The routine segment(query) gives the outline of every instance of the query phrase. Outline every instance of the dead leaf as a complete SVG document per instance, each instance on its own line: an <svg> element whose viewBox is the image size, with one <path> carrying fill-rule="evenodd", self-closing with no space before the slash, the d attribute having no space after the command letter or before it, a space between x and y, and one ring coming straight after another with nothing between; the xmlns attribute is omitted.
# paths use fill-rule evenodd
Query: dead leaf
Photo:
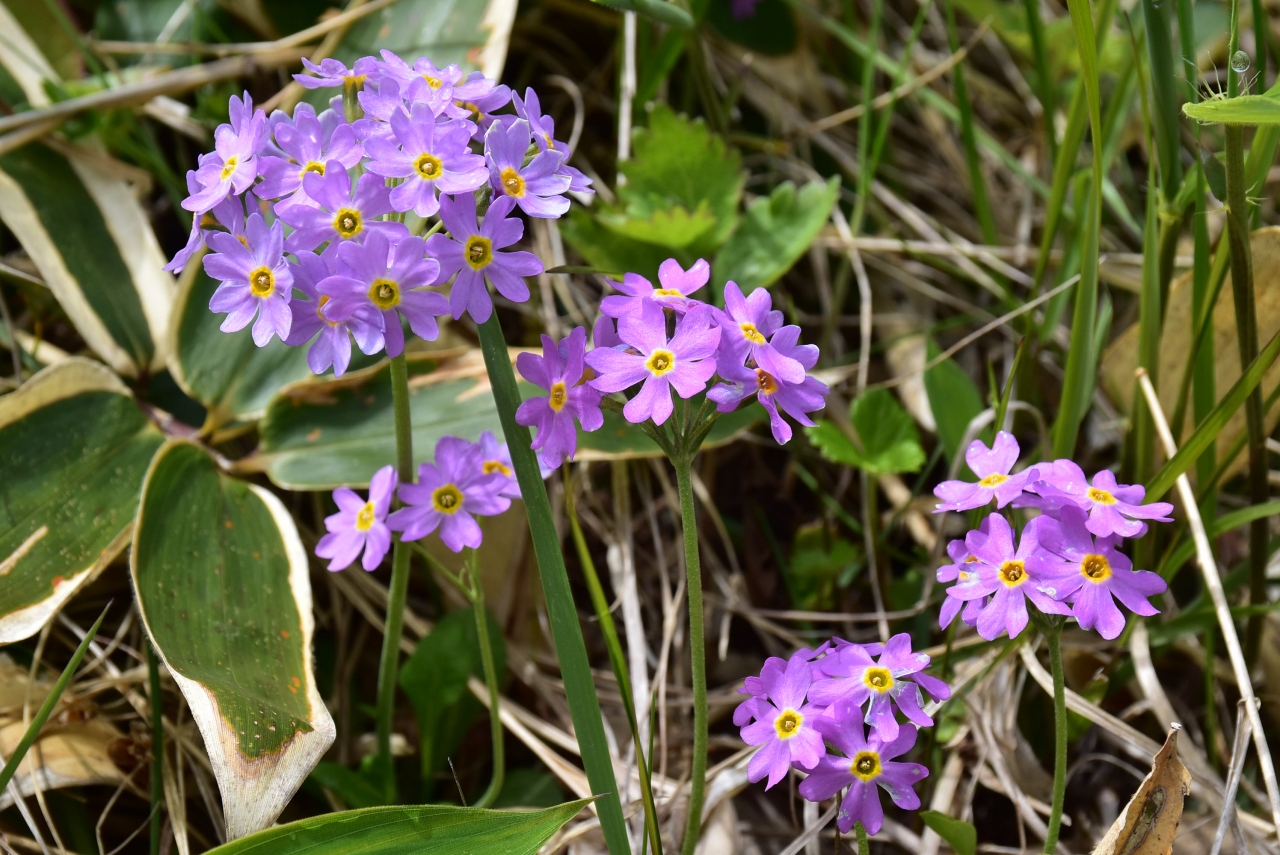
<svg viewBox="0 0 1280 855"><path fill-rule="evenodd" d="M1099 844L1094 849L1091 855L1171 855L1173 841L1183 812L1184 800L1190 792L1191 776L1177 756L1177 738L1182 726L1174 724L1165 743L1155 756L1152 770Z"/></svg>
<svg viewBox="0 0 1280 855"><path fill-rule="evenodd" d="M1172 418L1192 335L1191 274L1187 272L1172 282L1161 341L1158 374L1158 395L1167 418ZM1280 228L1268 227L1252 232L1251 243L1259 342L1261 347L1280 330ZM1241 375L1232 289L1229 272L1214 309L1213 322L1216 397L1220 401ZM1136 321L1108 347L1102 362L1102 381L1109 395L1126 412L1131 412L1135 387L1134 372L1137 367L1138 325ZM1218 435L1216 449L1220 457L1244 430L1244 410L1243 406ZM1280 384L1280 363L1276 363L1263 377L1260 386L1265 398ZM1243 470L1247 455L1243 450L1224 475L1223 483ZM1267 432L1272 432L1280 419L1280 409L1267 414ZM1194 429L1189 406L1181 441Z"/></svg>

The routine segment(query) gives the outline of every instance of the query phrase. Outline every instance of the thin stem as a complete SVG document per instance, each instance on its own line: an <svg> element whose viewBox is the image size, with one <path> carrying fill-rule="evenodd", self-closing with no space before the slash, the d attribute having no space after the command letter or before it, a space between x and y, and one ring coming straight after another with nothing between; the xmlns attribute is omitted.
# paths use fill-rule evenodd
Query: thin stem
<svg viewBox="0 0 1280 855"><path fill-rule="evenodd" d="M403 626L403 617L408 587L411 549L397 534L393 547L392 574L389 588L383 645L379 669L376 714L377 745L384 797L389 805L396 802L396 786L391 746L399 656L399 643ZM413 480L412 436L406 359L402 354L391 359L390 368L396 440L396 462L400 483L407 483Z"/></svg>
<svg viewBox="0 0 1280 855"><path fill-rule="evenodd" d="M694 499L691 481L691 462L696 449L685 449L679 458L671 461L676 471L681 511L687 581L691 675L693 698L693 749L688 818L682 848L682 855L693 855L700 835L707 763L708 724L704 621L701 571Z"/></svg>
<svg viewBox="0 0 1280 855"><path fill-rule="evenodd" d="M1059 837L1065 792L1067 761L1067 725L1064 674L1061 651L1062 622L1051 619L1045 631L1054 690L1054 734L1055 762L1051 808L1049 816L1044 851L1044 855L1054 855Z"/></svg>
<svg viewBox="0 0 1280 855"><path fill-rule="evenodd" d="M497 313L478 326L479 338L504 435L508 445L527 514L550 624L574 727L591 791L598 796L596 806L610 855L630 855L630 846L594 683L550 505L528 428L515 423L515 413L521 399Z"/></svg>
<svg viewBox="0 0 1280 855"><path fill-rule="evenodd" d="M502 790L505 774L504 732L500 718L499 681L490 638L483 585L475 571L470 574L471 590L471 599L474 609L477 633L485 680L488 691L493 758L493 770L490 784L483 794L475 803L475 808L489 808Z"/></svg>
<svg viewBox="0 0 1280 855"><path fill-rule="evenodd" d="M150 780L151 790L150 841L150 855L159 855L163 825L160 807L163 801L163 713L158 656L151 644L146 644L150 695L149 699L152 729L152 760Z"/></svg>
<svg viewBox="0 0 1280 855"><path fill-rule="evenodd" d="M855 822L855 832L859 855L869 855L869 842L867 833L865 828L861 821Z"/></svg>

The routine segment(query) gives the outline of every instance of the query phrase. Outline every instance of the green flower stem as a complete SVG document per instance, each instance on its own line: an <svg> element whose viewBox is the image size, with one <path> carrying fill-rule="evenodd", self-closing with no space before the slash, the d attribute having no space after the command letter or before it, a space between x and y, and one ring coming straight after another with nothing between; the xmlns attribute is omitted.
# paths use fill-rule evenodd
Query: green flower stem
<svg viewBox="0 0 1280 855"><path fill-rule="evenodd" d="M687 581L690 656L694 719L693 746L689 809L681 855L693 855L700 835L707 763L708 725L707 690L705 667L705 640L701 569L694 499L691 480L691 466L696 447L683 449L680 456L672 461L676 472L681 511Z"/></svg>
<svg viewBox="0 0 1280 855"><path fill-rule="evenodd" d="M399 658L399 649L409 577L411 548L397 535L393 545L392 575L389 588L383 645L379 670L376 717L378 755L383 777L383 793L389 805L396 802L396 788L391 743ZM402 354L391 359L390 365L396 442L396 465L400 483L406 483L414 481L412 440L406 357Z"/></svg>
<svg viewBox="0 0 1280 855"><path fill-rule="evenodd" d="M543 483L528 428L515 423L515 412L521 399L498 317L495 311L485 323L478 325L480 342L499 415L527 513L550 623L570 710L589 785L599 797L595 803L610 855L630 855L630 846L596 692L547 492Z"/></svg>
<svg viewBox="0 0 1280 855"><path fill-rule="evenodd" d="M150 839L150 855L159 855L163 824L160 807L163 800L163 714L158 655L150 644L146 644L150 696L149 699L152 729L152 761L150 773L151 794Z"/></svg>
<svg viewBox="0 0 1280 855"><path fill-rule="evenodd" d="M485 680L488 691L493 758L493 771L489 786L475 804L475 808L487 808L492 806L502 789L505 775L504 731L500 718L499 679L496 669L490 635L482 581L473 566L470 576L471 587L470 598L474 609L477 633ZM472 551L473 565L476 553Z"/></svg>
<svg viewBox="0 0 1280 855"><path fill-rule="evenodd" d="M1067 723L1064 675L1061 651L1061 637L1063 624L1061 620L1050 617L1044 628L1054 689L1054 734L1055 760L1052 797L1044 850L1044 855L1052 855L1056 851L1060 830L1065 793L1067 760Z"/></svg>
<svg viewBox="0 0 1280 855"><path fill-rule="evenodd" d="M855 822L855 832L858 849L858 855L870 855L869 842L866 830L861 821Z"/></svg>

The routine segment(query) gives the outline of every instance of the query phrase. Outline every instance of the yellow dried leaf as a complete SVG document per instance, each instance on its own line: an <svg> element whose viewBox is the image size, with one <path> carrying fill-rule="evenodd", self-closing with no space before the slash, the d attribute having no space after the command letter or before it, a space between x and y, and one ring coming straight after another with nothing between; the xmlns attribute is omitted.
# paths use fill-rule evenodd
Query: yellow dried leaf
<svg viewBox="0 0 1280 855"><path fill-rule="evenodd" d="M1191 775L1177 756L1177 737L1182 727L1174 724L1165 743L1155 756L1152 770L1098 845L1094 849L1091 855L1171 855L1173 841L1183 812L1184 800L1190 792Z"/></svg>

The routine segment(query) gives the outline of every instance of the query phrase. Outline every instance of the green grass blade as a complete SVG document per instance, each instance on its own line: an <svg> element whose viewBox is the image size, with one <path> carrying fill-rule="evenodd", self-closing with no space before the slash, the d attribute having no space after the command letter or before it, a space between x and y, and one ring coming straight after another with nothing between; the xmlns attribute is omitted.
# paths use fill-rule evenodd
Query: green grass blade
<svg viewBox="0 0 1280 855"><path fill-rule="evenodd" d="M960 135L969 174L970 192L985 243L992 245L999 243L976 142L972 106L968 92L964 70L964 62L956 64L952 72L954 92L960 120ZM954 6L956 0L944 0L944 7L949 47L953 54L960 50Z"/></svg>
<svg viewBox="0 0 1280 855"><path fill-rule="evenodd" d="M1041 104L1046 138L1051 162L1056 164L1058 159L1058 145L1054 120L1056 109L1056 97L1054 85L1038 0L1024 0L1024 8L1027 19L1027 28L1031 43L1031 48L1036 70L1036 82L1035 91Z"/></svg>
<svg viewBox="0 0 1280 855"><path fill-rule="evenodd" d="M30 724L0 772L0 793L7 788L27 752L34 743L44 725L56 707L62 694L71 681L103 622L111 603L107 604L98 618L88 631L49 694L32 719Z"/></svg>

